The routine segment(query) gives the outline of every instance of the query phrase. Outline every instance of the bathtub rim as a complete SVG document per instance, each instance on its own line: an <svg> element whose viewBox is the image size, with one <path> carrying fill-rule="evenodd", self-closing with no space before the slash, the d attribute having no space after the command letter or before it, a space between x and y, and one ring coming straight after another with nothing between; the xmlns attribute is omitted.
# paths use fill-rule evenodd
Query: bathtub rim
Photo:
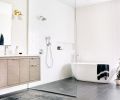
<svg viewBox="0 0 120 100"><path fill-rule="evenodd" d="M104 64L111 65L108 63L95 63L83 62L74 62L70 64L73 65L79 65L80 64L85 65L86 63L86 65L90 64L93 65Z"/></svg>

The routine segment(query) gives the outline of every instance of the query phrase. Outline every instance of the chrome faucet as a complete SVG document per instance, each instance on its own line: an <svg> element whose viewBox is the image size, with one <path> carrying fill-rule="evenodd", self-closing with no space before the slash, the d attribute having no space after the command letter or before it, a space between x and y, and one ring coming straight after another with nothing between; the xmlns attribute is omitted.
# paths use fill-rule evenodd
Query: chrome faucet
<svg viewBox="0 0 120 100"><path fill-rule="evenodd" d="M11 45L4 45L4 55L7 55L7 48Z"/></svg>

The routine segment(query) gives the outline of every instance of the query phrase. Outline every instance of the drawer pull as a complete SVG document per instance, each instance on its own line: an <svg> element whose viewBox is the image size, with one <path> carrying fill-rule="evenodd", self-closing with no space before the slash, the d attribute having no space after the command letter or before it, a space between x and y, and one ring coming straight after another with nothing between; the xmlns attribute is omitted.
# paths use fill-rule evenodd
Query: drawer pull
<svg viewBox="0 0 120 100"><path fill-rule="evenodd" d="M39 65L31 65L31 67L39 67Z"/></svg>
<svg viewBox="0 0 120 100"><path fill-rule="evenodd" d="M7 59L10 60L20 60L17 58L15 59Z"/></svg>

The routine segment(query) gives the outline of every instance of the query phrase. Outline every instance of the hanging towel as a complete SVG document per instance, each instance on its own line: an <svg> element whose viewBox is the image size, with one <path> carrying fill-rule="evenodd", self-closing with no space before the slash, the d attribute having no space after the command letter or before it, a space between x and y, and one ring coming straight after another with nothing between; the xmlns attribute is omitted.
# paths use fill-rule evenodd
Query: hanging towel
<svg viewBox="0 0 120 100"><path fill-rule="evenodd" d="M101 78L105 78L106 81L109 76L109 65L107 64L98 64L97 67L97 79L100 80Z"/></svg>

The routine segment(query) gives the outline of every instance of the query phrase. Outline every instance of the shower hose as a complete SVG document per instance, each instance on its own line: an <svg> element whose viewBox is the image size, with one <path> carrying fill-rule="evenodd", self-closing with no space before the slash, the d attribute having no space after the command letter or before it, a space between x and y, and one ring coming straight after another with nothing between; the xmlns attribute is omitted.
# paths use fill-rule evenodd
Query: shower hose
<svg viewBox="0 0 120 100"><path fill-rule="evenodd" d="M52 68L53 66L53 61L52 50L51 45L50 38L46 38L46 64L48 68Z"/></svg>

